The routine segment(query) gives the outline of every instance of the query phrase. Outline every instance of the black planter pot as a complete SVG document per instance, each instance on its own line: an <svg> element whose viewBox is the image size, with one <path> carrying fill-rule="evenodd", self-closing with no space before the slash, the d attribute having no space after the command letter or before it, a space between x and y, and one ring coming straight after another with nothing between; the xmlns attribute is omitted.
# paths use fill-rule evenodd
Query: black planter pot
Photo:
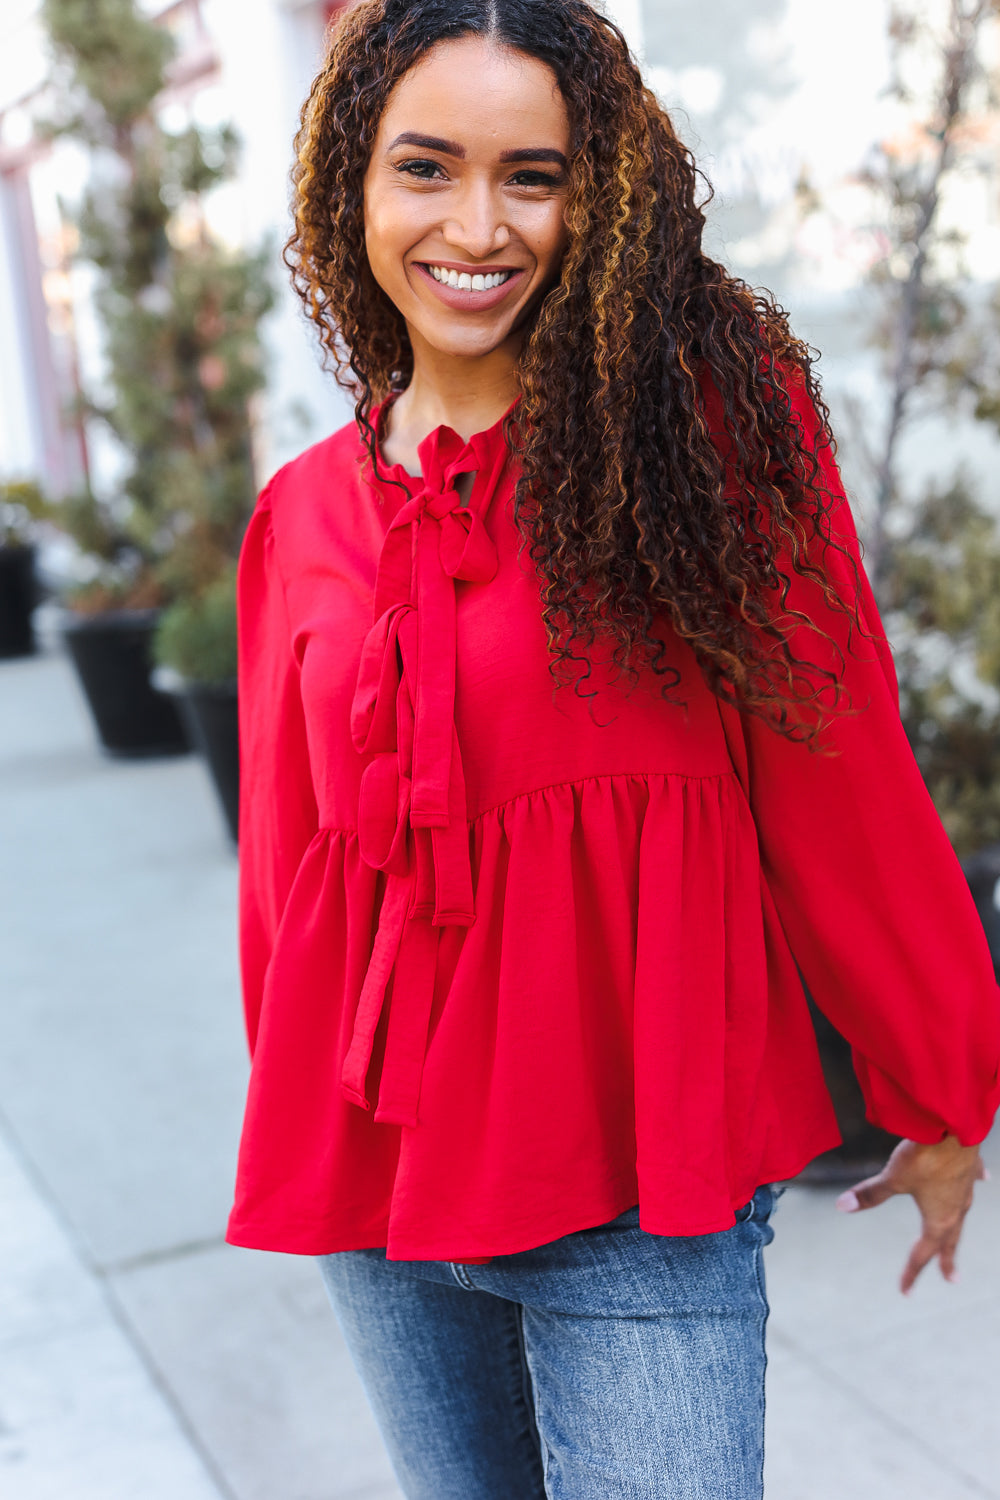
<svg viewBox="0 0 1000 1500"><path fill-rule="evenodd" d="M175 689L182 714L192 743L202 754L207 764L217 793L228 831L234 843L238 840L239 786L239 756L237 688L235 683L207 684L185 682Z"/></svg>
<svg viewBox="0 0 1000 1500"><path fill-rule="evenodd" d="M63 624L63 634L93 718L102 746L114 756L135 757L183 754L192 748L174 701L154 691L150 683L152 640L159 614L157 610L120 610L92 617L72 616Z"/></svg>
<svg viewBox="0 0 1000 1500"><path fill-rule="evenodd" d="M38 601L38 593L35 570L36 549L31 546L0 546L0 659L31 655L36 650L32 622L32 613Z"/></svg>

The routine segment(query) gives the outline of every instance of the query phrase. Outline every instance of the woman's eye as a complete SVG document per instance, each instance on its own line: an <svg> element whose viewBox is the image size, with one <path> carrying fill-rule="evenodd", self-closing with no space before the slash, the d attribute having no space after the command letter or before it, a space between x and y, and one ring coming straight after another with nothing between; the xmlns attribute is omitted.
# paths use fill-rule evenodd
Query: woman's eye
<svg viewBox="0 0 1000 1500"><path fill-rule="evenodd" d="M420 181L444 180L447 174L441 163L431 159L412 158L395 163L394 170L401 174L413 177ZM516 173L509 179L510 185L520 188L538 188L554 190L561 186L563 179L561 175L530 169L526 169Z"/></svg>
<svg viewBox="0 0 1000 1500"><path fill-rule="evenodd" d="M538 171L526 170L515 175L511 180L514 185L524 187L543 187L551 189L558 188L563 180L560 176Z"/></svg>
<svg viewBox="0 0 1000 1500"><path fill-rule="evenodd" d="M407 175L411 175L421 180L431 180L442 171L440 164L431 160L411 159L396 164L396 170Z"/></svg>

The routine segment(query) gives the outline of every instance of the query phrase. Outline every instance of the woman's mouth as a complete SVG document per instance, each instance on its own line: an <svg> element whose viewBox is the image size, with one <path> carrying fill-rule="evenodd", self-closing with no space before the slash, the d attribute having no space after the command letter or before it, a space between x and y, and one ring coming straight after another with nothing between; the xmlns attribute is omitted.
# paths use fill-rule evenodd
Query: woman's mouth
<svg viewBox="0 0 1000 1500"><path fill-rule="evenodd" d="M457 290L483 291L492 289L505 283L514 273L507 270L484 274L480 273L472 274L430 264L427 268L436 281Z"/></svg>
<svg viewBox="0 0 1000 1500"><path fill-rule="evenodd" d="M461 270L454 266L432 263L414 262L414 267L441 302L457 311L473 312L490 310L507 299L514 287L522 283L527 273L521 268L505 267Z"/></svg>

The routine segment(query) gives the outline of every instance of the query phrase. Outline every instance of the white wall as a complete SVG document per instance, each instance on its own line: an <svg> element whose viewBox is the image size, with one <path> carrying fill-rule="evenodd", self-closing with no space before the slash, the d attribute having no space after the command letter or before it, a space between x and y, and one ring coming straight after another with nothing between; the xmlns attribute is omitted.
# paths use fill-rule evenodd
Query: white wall
<svg viewBox="0 0 1000 1500"><path fill-rule="evenodd" d="M887 34L891 0L839 0L835 13L814 0L671 0L643 0L645 54L650 76L680 132L716 189L705 242L709 252L749 282L770 289L790 313L793 328L821 351L820 371L841 443L841 459L863 524L872 481L861 459L863 434L877 441L886 406L886 382L880 355L869 346L873 317L864 282L874 254L870 201L857 184L857 174L873 144L900 129L898 109L883 93L891 74ZM930 478L947 479L961 460L979 477L981 493L1000 508L1000 444L988 427L950 415L925 415L909 429L902 454L911 484L917 490ZM969 235L972 273L994 283L1000 273L1000 211L995 178L977 191L956 192L944 208ZM795 199L796 182L804 176L825 200L824 211L804 223ZM941 11L944 0L924 0L929 12Z"/></svg>
<svg viewBox="0 0 1000 1500"><path fill-rule="evenodd" d="M39 404L33 397L38 375L31 347L29 307L24 296L25 269L19 238L19 223L25 212L21 183L0 179L0 475L25 475L43 472L46 440ZM45 76L45 61L40 31L36 19L37 0L4 0L0 7L0 109L30 92ZM8 116L1 141L10 153L23 146L31 135L28 121Z"/></svg>
<svg viewBox="0 0 1000 1500"><path fill-rule="evenodd" d="M330 375L320 369L318 347L291 287L279 251L291 225L288 211L289 177L300 108L322 58L322 32L312 7L279 5L273 0L205 0L205 17L222 59L223 114L235 121L243 141L239 200L243 241L254 244L266 236L273 248L274 275L281 301L266 330L270 384L265 400L259 467L262 482L286 459L350 419L351 406Z"/></svg>
<svg viewBox="0 0 1000 1500"><path fill-rule="evenodd" d="M29 399L29 383L33 365L30 335L23 301L15 292L22 280L16 228L17 206L12 187L0 178L0 476L24 476L40 472L44 442L37 418L37 404Z"/></svg>
<svg viewBox="0 0 1000 1500"><path fill-rule="evenodd" d="M269 385L261 406L259 468L262 481L284 460L349 419L351 406L319 364L317 346L289 286L279 249L288 231L288 179L299 110L322 53L322 30L314 8L271 0L204 0L204 17L221 58L221 79L200 91L190 107L204 123L232 120L244 141L238 183L221 191L215 210L224 229L235 243L254 245L265 239L270 243L279 303L265 330ZM0 474L33 473L60 488L60 465L53 462L51 434L45 432L45 401L27 327L25 283L38 273L21 264L12 232L12 194L0 193ZM0 112L8 109L4 141L24 130L24 123L8 107L45 80L48 65L44 36L37 21L38 0L2 0L0 7ZM41 222L54 213L58 192L72 199L79 187L78 175L65 148L57 148L54 156L32 171L32 193ZM84 368L92 380L101 368L94 329L84 300L77 310ZM116 468L111 445L95 428L91 444L97 484L109 483ZM145 8L155 13L161 6L152 0Z"/></svg>
<svg viewBox="0 0 1000 1500"><path fill-rule="evenodd" d="M608 0L606 8L608 13L621 28L632 50L637 56L641 57L644 49L644 13L643 0Z"/></svg>

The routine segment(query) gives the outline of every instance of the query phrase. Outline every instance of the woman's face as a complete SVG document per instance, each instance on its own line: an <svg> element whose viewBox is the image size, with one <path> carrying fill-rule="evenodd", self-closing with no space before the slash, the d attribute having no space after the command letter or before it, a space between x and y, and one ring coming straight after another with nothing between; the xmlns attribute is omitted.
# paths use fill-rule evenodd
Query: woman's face
<svg viewBox="0 0 1000 1500"><path fill-rule="evenodd" d="M406 320L416 350L421 342L440 353L465 358L487 355L508 342L520 344L519 331L557 276L567 241L565 222L570 125L567 108L552 71L538 60L471 36L439 44L399 81L384 110L366 178L364 203L367 254L375 279Z"/></svg>

